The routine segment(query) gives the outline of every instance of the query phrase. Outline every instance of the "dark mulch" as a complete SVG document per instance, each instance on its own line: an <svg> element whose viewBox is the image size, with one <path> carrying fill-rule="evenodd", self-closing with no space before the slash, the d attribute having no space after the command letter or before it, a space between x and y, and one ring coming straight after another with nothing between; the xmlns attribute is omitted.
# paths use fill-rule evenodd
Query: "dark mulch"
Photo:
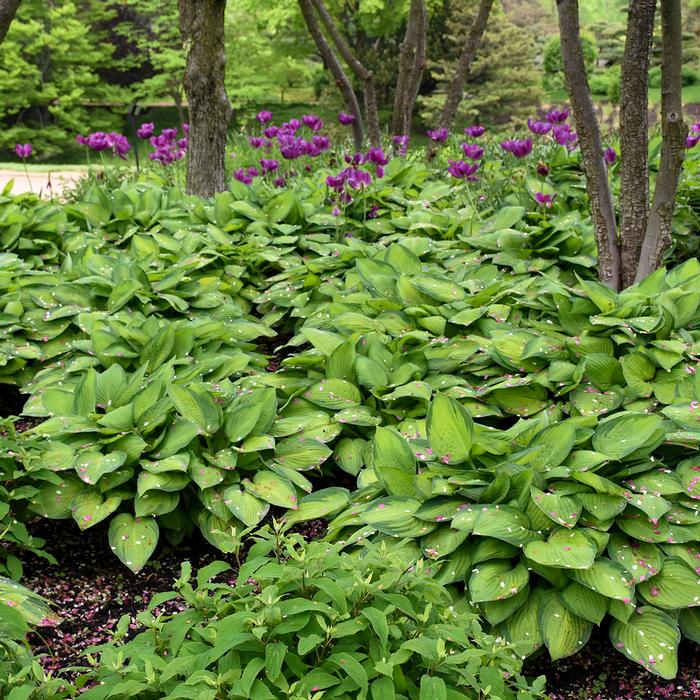
<svg viewBox="0 0 700 700"><path fill-rule="evenodd" d="M145 608L156 593L172 590L174 581L179 577L182 561L189 560L194 571L216 560L228 561L232 568L218 579L234 584L238 567L234 555L227 555L215 549L200 536L175 548L160 545L144 569L136 575L124 567L110 551L107 539L108 525L99 524L83 532L71 521L45 521L34 522L30 527L32 534L46 539L46 548L58 561L57 567L27 552L18 553L24 565L23 584L51 601L63 621L55 627L42 627L28 638L35 654L46 654L41 663L48 671L85 664L81 654L88 647L108 640L122 615L128 614L131 618L129 637L135 635L140 627L135 618ZM307 539L322 537L326 528L324 521L312 521L297 528ZM170 601L157 608L163 612L173 612L183 608L181 601Z"/></svg>
<svg viewBox="0 0 700 700"><path fill-rule="evenodd" d="M678 700L690 698L700 699L700 646L687 640L682 641L679 652L679 676L672 681L667 681L649 673L614 649L605 629L594 628L594 632L582 653L553 663L543 655L527 666L526 671L535 675L545 674L548 681L547 686L551 700Z"/></svg>

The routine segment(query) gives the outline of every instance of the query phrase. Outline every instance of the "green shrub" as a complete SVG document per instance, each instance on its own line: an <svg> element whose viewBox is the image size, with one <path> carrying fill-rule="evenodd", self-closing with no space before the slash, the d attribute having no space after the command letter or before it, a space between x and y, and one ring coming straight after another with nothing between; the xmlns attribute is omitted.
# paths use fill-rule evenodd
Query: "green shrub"
<svg viewBox="0 0 700 700"><path fill-rule="evenodd" d="M260 531L234 586L212 580L231 567L219 561L200 570L193 583L189 563L184 564L181 577L174 583L177 593L157 595L137 620L147 629L125 644L118 642L129 624L128 615L119 622L116 640L93 650L100 655L95 678L101 684L81 695L87 700L114 698L196 697L201 700L223 697L255 700L265 698L423 698L478 698L488 691L491 698L529 700L543 696L543 677L530 686L520 673L521 663L514 647L486 633L458 594L436 583L424 561L402 557L401 544L366 548L359 557L342 553L339 546L317 542L306 545L300 535L284 537L266 527ZM154 615L153 608L176 596L187 606L175 615Z"/></svg>

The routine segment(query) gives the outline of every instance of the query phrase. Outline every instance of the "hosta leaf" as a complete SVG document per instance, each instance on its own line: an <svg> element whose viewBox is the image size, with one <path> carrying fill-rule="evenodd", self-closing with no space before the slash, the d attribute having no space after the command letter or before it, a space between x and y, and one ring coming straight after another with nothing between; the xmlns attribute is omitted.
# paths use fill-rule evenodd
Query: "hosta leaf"
<svg viewBox="0 0 700 700"><path fill-rule="evenodd" d="M138 495L142 495L150 490L156 490L168 492L174 492L181 491L190 481L189 475L184 473L172 471L155 474L144 471L139 474L137 485L137 491Z"/></svg>
<svg viewBox="0 0 700 700"><path fill-rule="evenodd" d="M317 468L332 454L331 450L324 444L315 440L305 439L295 438L288 438L278 443L275 447L275 459L283 466L294 469L303 470Z"/></svg>
<svg viewBox="0 0 700 700"><path fill-rule="evenodd" d="M471 417L458 401L438 392L433 400L428 410L427 419L427 433L431 448L438 459L447 464L461 463L468 459L474 438L474 429Z"/></svg>
<svg viewBox="0 0 700 700"><path fill-rule="evenodd" d="M547 541L533 541L526 543L523 550L526 557L542 565L546 566L570 569L587 569L593 565L596 555L596 548L592 541L582 533L576 530L572 531L558 529L551 533Z"/></svg>
<svg viewBox="0 0 700 700"><path fill-rule="evenodd" d="M269 510L269 504L262 501L249 493L243 491L237 486L232 486L225 489L223 493L224 503L231 513L247 526L252 527L258 524L265 516Z"/></svg>
<svg viewBox="0 0 700 700"><path fill-rule="evenodd" d="M399 497L385 497L370 502L360 514L360 519L365 523L388 535L402 537L417 537L425 535L435 529L436 524L421 520L415 517L415 513L421 505L420 501L414 499Z"/></svg>
<svg viewBox="0 0 700 700"><path fill-rule="evenodd" d="M527 462L537 468L547 470L562 464L569 454L574 444L575 434L574 426L567 422L562 422L547 427L537 434L529 444L530 448L537 448Z"/></svg>
<svg viewBox="0 0 700 700"><path fill-rule="evenodd" d="M126 453L115 451L105 455L98 452L86 451L77 455L75 461L75 469L80 479L89 484L93 484L97 483L102 475L119 469L126 462Z"/></svg>
<svg viewBox="0 0 700 700"><path fill-rule="evenodd" d="M414 476L416 469L416 459L407 441L394 430L382 427L377 427L373 443L373 459L375 471L385 467L393 467Z"/></svg>
<svg viewBox="0 0 700 700"><path fill-rule="evenodd" d="M511 507L505 506L494 506L477 508L472 530L474 534L493 537L517 546L521 546L531 541L543 539L541 535L530 529L530 522L526 515ZM460 529L461 523L457 520L470 512L466 510L454 518L451 526Z"/></svg>
<svg viewBox="0 0 700 700"><path fill-rule="evenodd" d="M673 679L677 674L677 650L680 639L680 633L676 624L671 617L659 610L649 607L643 607L637 613L632 615L626 624L613 619L610 626L610 638L615 648L633 661L641 665L649 671L666 679Z"/></svg>
<svg viewBox="0 0 700 700"><path fill-rule="evenodd" d="M612 459L621 459L643 446L652 438L661 425L661 418L657 415L641 414L629 412L623 412L601 421L592 439L593 449L606 455Z"/></svg>
<svg viewBox="0 0 700 700"><path fill-rule="evenodd" d="M452 553L466 540L469 535L467 532L446 527L439 527L421 539L421 547L425 556L434 559L442 557Z"/></svg>
<svg viewBox="0 0 700 700"><path fill-rule="evenodd" d="M145 493L141 496L137 495L134 500L134 512L137 517L154 516L159 516L173 511L178 505L180 498L179 492L167 493L169 492L151 490Z"/></svg>
<svg viewBox="0 0 700 700"><path fill-rule="evenodd" d="M359 438L347 438L343 437L336 443L333 455L335 462L345 471L355 476L364 465L363 452L368 442Z"/></svg>
<svg viewBox="0 0 700 700"><path fill-rule="evenodd" d="M556 592L550 591L544 594L539 611L538 620L541 636L553 660L567 657L579 651L587 642L592 630L592 623L578 616L563 604Z"/></svg>
<svg viewBox="0 0 700 700"><path fill-rule="evenodd" d="M503 600L490 601L486 602L481 606L484 616L491 625L496 625L506 620L519 608L528 601L531 586L527 585L517 593Z"/></svg>
<svg viewBox="0 0 700 700"><path fill-rule="evenodd" d="M76 494L72 500L70 508L74 519L81 530L85 530L103 520L114 512L119 506L122 500L119 496L115 496L104 499L102 495L97 491L92 490L82 493Z"/></svg>
<svg viewBox="0 0 700 700"><path fill-rule="evenodd" d="M570 576L579 583L607 597L628 602L634 595L634 585L629 574L621 565L606 558L599 558L587 570L572 570Z"/></svg>
<svg viewBox="0 0 700 700"><path fill-rule="evenodd" d="M559 592L561 602L573 613L579 617L595 624L600 625L608 610L608 599L601 595L575 582L572 582Z"/></svg>
<svg viewBox="0 0 700 700"><path fill-rule="evenodd" d="M361 403L362 397L360 391L351 383L341 379L327 379L316 384L309 389L304 393L304 398L316 405L332 409L343 409Z"/></svg>
<svg viewBox="0 0 700 700"><path fill-rule="evenodd" d="M111 549L123 563L135 573L139 572L148 560L155 549L159 535L159 528L154 518L150 517L145 518L135 517L127 513L122 513L112 519L109 530L109 541Z"/></svg>
<svg viewBox="0 0 700 700"><path fill-rule="evenodd" d="M349 494L349 490L339 487L329 487L324 489L318 490L305 496L299 500L297 509L286 515L286 520L288 524L320 518L324 518L339 511L350 503Z"/></svg>
<svg viewBox="0 0 700 700"><path fill-rule="evenodd" d="M662 550L653 544L637 541L619 533L614 533L610 538L607 549L609 557L623 566L629 573L636 584L656 575L661 569L664 557Z"/></svg>
<svg viewBox="0 0 700 700"><path fill-rule="evenodd" d="M679 618L679 624L683 637L691 640L697 643L700 643L700 608L689 608L680 611Z"/></svg>
<svg viewBox="0 0 700 700"><path fill-rule="evenodd" d="M63 477L58 483L44 482L37 487L37 492L30 498L30 509L41 516L52 519L70 518L71 514L70 508L73 498L84 490L85 486L75 478Z"/></svg>
<svg viewBox="0 0 700 700"><path fill-rule="evenodd" d="M480 602L501 600L516 594L528 584L529 578L529 573L523 565L518 563L513 567L509 561L493 561L479 564L475 567L469 579L469 597L472 602Z"/></svg>
<svg viewBox="0 0 700 700"><path fill-rule="evenodd" d="M626 501L620 496L614 496L606 494L578 493L576 497L586 510L596 517L604 520L606 519L613 518L621 513L626 508Z"/></svg>
<svg viewBox="0 0 700 700"><path fill-rule="evenodd" d="M669 609L678 609L682 608L700 606L700 576L683 561L675 558L668 558L664 562L660 573L650 579L639 584L637 588L640 595L650 604L660 608Z"/></svg>
<svg viewBox="0 0 700 700"><path fill-rule="evenodd" d="M546 515L557 524L567 528L572 528L576 525L581 513L581 504L576 497L562 496L552 493L544 493L532 485L531 490L532 497L534 502L542 511Z"/></svg>
<svg viewBox="0 0 700 700"><path fill-rule="evenodd" d="M268 503L286 508L296 509L297 500L296 489L290 481L271 471L265 470L258 470L255 474L252 480L244 479L243 484L246 490L258 498Z"/></svg>
<svg viewBox="0 0 700 700"><path fill-rule="evenodd" d="M539 613L541 604L545 594L543 588L536 587L531 590L528 600L515 611L501 626L504 636L509 642L517 644L517 649L522 657L529 656L541 647L543 642L539 624Z"/></svg>
<svg viewBox="0 0 700 700"><path fill-rule="evenodd" d="M221 408L216 404L211 396L205 392L203 388L195 386L185 387L170 383L167 388L168 394L179 413L186 420L196 425L203 434L212 435L220 427L222 420Z"/></svg>

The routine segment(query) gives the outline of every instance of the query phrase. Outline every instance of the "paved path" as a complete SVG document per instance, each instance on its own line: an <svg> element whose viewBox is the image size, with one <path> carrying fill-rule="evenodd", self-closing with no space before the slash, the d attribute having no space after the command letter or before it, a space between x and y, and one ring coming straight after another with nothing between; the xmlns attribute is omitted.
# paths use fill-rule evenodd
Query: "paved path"
<svg viewBox="0 0 700 700"><path fill-rule="evenodd" d="M12 170L0 169L0 193L10 180L14 179L12 194L19 194L31 191L44 197L59 196L65 187L69 187L86 174L85 171L58 170L54 172L29 172L29 182L26 174L20 170Z"/></svg>

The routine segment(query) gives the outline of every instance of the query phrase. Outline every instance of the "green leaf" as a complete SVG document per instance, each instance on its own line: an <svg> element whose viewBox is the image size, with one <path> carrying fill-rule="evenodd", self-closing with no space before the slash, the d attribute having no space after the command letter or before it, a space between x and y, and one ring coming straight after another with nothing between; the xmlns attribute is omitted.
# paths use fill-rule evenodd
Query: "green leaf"
<svg viewBox="0 0 700 700"><path fill-rule="evenodd" d="M402 537L417 537L425 535L435 529L437 523L429 523L413 516L421 505L420 501L408 498L387 496L389 497L377 499L367 504L365 510L360 513L359 517L363 522L376 528L387 535Z"/></svg>
<svg viewBox="0 0 700 700"><path fill-rule="evenodd" d="M213 398L200 387L193 385L189 388L180 386L176 384L168 384L167 392L181 416L186 420L196 425L201 433L205 435L211 435L217 431L222 421L222 415L221 408L214 402Z"/></svg>
<svg viewBox="0 0 700 700"><path fill-rule="evenodd" d="M258 524L265 516L269 510L269 504L263 502L251 494L240 490L239 486L232 486L225 489L223 493L224 497L224 502L233 515L235 516L247 526L252 527Z"/></svg>
<svg viewBox="0 0 700 700"><path fill-rule="evenodd" d="M517 564L513 568L510 562L499 561L485 562L476 566L469 580L469 597L472 602L480 602L500 600L507 598L516 594L528 584L529 576L527 569L521 564Z"/></svg>
<svg viewBox="0 0 700 700"><path fill-rule="evenodd" d="M252 482L248 479L244 479L243 484L246 490L258 498L271 504L286 508L297 509L297 494L296 489L290 481L271 471L267 470L258 470L254 476Z"/></svg>
<svg viewBox="0 0 700 700"><path fill-rule="evenodd" d="M552 493L544 493L532 485L531 494L534 502L543 513L557 524L570 529L576 525L581 513L581 504L576 497L562 496Z"/></svg>
<svg viewBox="0 0 700 700"><path fill-rule="evenodd" d="M579 617L595 624L600 625L608 610L608 599L601 595L575 582L572 582L559 592L561 602L573 613Z"/></svg>
<svg viewBox="0 0 700 700"><path fill-rule="evenodd" d="M572 531L558 529L553 531L546 542L540 541L532 541L525 544L523 551L526 557L542 565L547 566L570 569L587 569L593 565L596 555L596 548L593 542L581 532L576 530Z"/></svg>
<svg viewBox="0 0 700 700"><path fill-rule="evenodd" d="M155 549L158 541L159 529L154 518L137 518L127 513L122 513L112 519L109 530L109 541L111 549L123 563L135 573L139 572L146 563Z"/></svg>
<svg viewBox="0 0 700 700"><path fill-rule="evenodd" d="M447 691L445 683L443 679L437 676L422 675L420 682L420 689L419 700L447 700Z"/></svg>
<svg viewBox="0 0 700 700"><path fill-rule="evenodd" d="M81 530L85 530L103 520L114 512L119 506L122 500L119 496L115 496L104 499L102 495L96 490L90 490L83 493L76 494L72 500L70 508L74 519Z"/></svg>
<svg viewBox="0 0 700 700"><path fill-rule="evenodd" d="M474 426L470 415L459 402L443 394L437 393L429 408L426 421L428 441L437 459L446 464L458 464L466 461L469 457L474 438Z"/></svg>
<svg viewBox="0 0 700 700"><path fill-rule="evenodd" d="M679 558L668 558L664 562L659 574L637 585L637 592L650 604L660 608L673 610L683 608L700 606L700 579L697 573Z"/></svg>
<svg viewBox="0 0 700 700"><path fill-rule="evenodd" d="M389 633L389 628L386 616L384 612L374 607L368 607L361 610L359 614L368 619L375 633L379 637L382 647L386 647Z"/></svg>
<svg viewBox="0 0 700 700"><path fill-rule="evenodd" d="M607 597L627 602L634 596L634 585L630 576L621 565L606 558L599 558L592 566L585 570L572 570L570 576L579 583Z"/></svg>
<svg viewBox="0 0 700 700"><path fill-rule="evenodd" d="M616 620L612 621L610 627L610 638L615 648L633 661L641 665L647 670L666 679L676 678L678 668L677 650L680 639L680 633L676 624L671 617L659 610L649 607L642 607L637 613L632 615L626 624Z"/></svg>
<svg viewBox="0 0 700 700"><path fill-rule="evenodd" d="M642 414L629 412L623 412L612 416L601 421L592 439L593 449L606 455L610 458L618 460L622 459L643 446L653 437L661 425L661 418L657 415Z"/></svg>
<svg viewBox="0 0 700 700"><path fill-rule="evenodd" d="M341 409L361 403L362 399L361 393L354 385L347 381L340 379L328 379L317 383L304 393L304 397L313 404L326 408L335 409Z"/></svg>
<svg viewBox="0 0 700 700"><path fill-rule="evenodd" d="M291 524L319 518L323 518L336 513L346 506L350 503L349 492L347 489L339 487L328 487L309 494L300 499L296 510L286 515L287 524Z"/></svg>
<svg viewBox="0 0 700 700"><path fill-rule="evenodd" d="M588 621L576 615L563 604L556 592L548 591L543 597L539 612L538 621L542 638L549 651L552 661L567 657L577 652L584 646L590 636L593 625Z"/></svg>

